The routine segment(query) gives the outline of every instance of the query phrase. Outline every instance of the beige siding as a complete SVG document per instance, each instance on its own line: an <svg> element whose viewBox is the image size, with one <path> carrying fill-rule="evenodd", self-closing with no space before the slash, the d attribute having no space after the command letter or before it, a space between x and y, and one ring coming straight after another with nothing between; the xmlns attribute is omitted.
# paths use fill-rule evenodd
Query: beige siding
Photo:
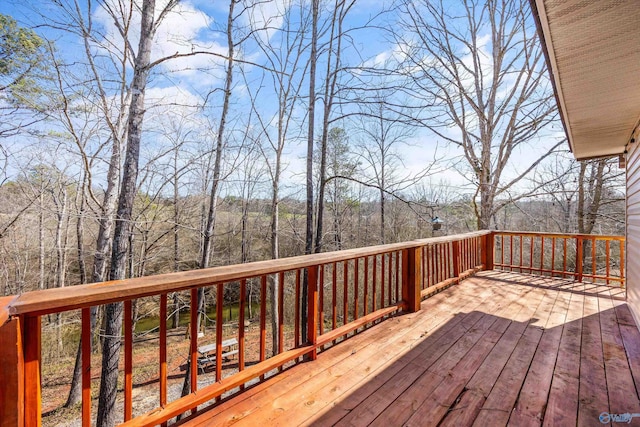
<svg viewBox="0 0 640 427"><path fill-rule="evenodd" d="M627 296L628 304L635 318L637 324L640 325L640 149L638 148L639 142L632 145L631 150L627 157L627 164L626 168L627 178L627 216L626 220L627 228L626 238L627 252L626 262L627 288Z"/></svg>

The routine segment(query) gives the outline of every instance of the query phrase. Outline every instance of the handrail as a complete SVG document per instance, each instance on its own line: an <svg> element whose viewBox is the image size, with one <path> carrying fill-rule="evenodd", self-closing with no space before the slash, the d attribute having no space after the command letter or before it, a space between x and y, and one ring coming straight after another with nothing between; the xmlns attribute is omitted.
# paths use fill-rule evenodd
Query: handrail
<svg viewBox="0 0 640 427"><path fill-rule="evenodd" d="M479 237L490 234L490 231L479 231L464 234L416 240L406 242L300 256L225 266L148 276L136 278L28 292L19 296L8 306L10 315L43 315L143 297L213 285L220 282L230 282L252 277L305 268L316 265L327 264L384 253L440 243L458 241L474 237Z"/></svg>
<svg viewBox="0 0 640 427"><path fill-rule="evenodd" d="M558 238L578 238L591 239L595 238L599 240L610 240L623 241L626 239L625 236L619 235L603 235L595 234L573 233L553 233L545 232L523 231L516 231L496 230L494 233L498 235L513 236L540 236Z"/></svg>
<svg viewBox="0 0 640 427"><path fill-rule="evenodd" d="M590 281L609 285L613 282L617 283L623 288L625 284L625 236L569 233L524 232L511 231L495 231L494 236L495 242L494 264L496 268L509 271L514 271L556 277L570 278L580 282L586 279Z"/></svg>

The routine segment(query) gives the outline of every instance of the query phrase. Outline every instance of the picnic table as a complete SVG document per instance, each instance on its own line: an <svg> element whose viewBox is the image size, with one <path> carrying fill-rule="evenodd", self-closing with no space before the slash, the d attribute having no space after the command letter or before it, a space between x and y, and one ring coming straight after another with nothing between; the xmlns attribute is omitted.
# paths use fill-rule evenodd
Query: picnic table
<svg viewBox="0 0 640 427"><path fill-rule="evenodd" d="M197 350L199 354L197 362L198 364L198 369L203 370L210 364L215 363L216 357L216 351L217 347L216 343L199 346ZM238 342L236 338L233 338L222 341L221 345L222 353L222 359L227 360L232 356L238 354Z"/></svg>

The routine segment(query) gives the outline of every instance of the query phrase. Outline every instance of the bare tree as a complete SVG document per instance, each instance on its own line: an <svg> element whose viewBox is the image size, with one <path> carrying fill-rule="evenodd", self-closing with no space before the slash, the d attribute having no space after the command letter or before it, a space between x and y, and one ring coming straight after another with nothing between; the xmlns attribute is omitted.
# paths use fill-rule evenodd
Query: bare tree
<svg viewBox="0 0 640 427"><path fill-rule="evenodd" d="M318 36L319 0L311 0L311 14L312 18L311 41L309 72L308 123L307 142L306 165L306 210L305 243L305 254L311 254L313 249L313 231L314 226L313 215L314 211L313 180L313 160L315 127L316 79ZM302 317L302 324L305 326L308 320L307 315L308 277L307 270L305 270L302 289L302 305L301 309ZM302 340L304 343L307 339L307 333L306 328L302 327Z"/></svg>
<svg viewBox="0 0 640 427"><path fill-rule="evenodd" d="M602 209L607 204L623 201L624 199L623 195L616 192L614 187L617 180L620 188L620 180L624 175L624 171L615 171L617 159L613 158L602 158L593 160L580 162L578 176L578 190L577 211L578 233L587 234L593 233L598 217L603 214Z"/></svg>
<svg viewBox="0 0 640 427"><path fill-rule="evenodd" d="M271 70L261 70L264 74L261 80L270 81L277 101L277 112L274 116L264 112L258 100L262 95L262 84L257 86L255 93L250 92L252 110L262 132L262 136L266 143L260 145L271 181L270 232L270 255L272 259L280 258L280 222L281 178L284 167L283 156L287 141L291 135L291 130L296 121L296 107L300 103L305 75L309 65L309 58L304 57L309 45L307 33L312 23L303 2L291 4L278 14L278 18L282 20L282 26L269 37L268 32L272 30L268 22L256 21L252 30L255 39ZM277 276L270 279L271 320L273 335L273 355L277 354L280 344L277 339L279 282ZM243 73L246 82L248 76Z"/></svg>
<svg viewBox="0 0 640 427"><path fill-rule="evenodd" d="M362 172L379 192L379 210L380 216L379 243L384 245L387 241L385 232L386 226L386 201L388 194L407 186L409 182L417 182L416 177L398 175L398 170L401 166L403 161L399 154L399 147L407 142L411 131L396 113L387 108L385 99L381 94L377 103L364 104L360 123L362 128L363 140L360 145L361 151L361 162ZM426 170L419 175L427 173L430 168L427 164Z"/></svg>
<svg viewBox="0 0 640 427"><path fill-rule="evenodd" d="M410 82L406 89L419 122L441 139L461 149L464 158L462 173L466 174L476 193L473 202L479 229L489 229L491 217L509 200L509 191L535 168L546 157L564 143L560 140L548 150L525 159L519 157L519 151L529 148L543 136L548 124L556 118L556 108L551 86L546 74L543 55L530 14L531 10L523 0L485 1L464 1L454 6L448 1L404 0L401 4L400 18L395 36L400 59L399 70Z"/></svg>
<svg viewBox="0 0 640 427"><path fill-rule="evenodd" d="M539 215L554 223L558 230L566 233L573 232L584 234L592 234L597 226L603 228L605 233L615 233L616 225L621 215L618 211L624 199L622 190L623 184L624 171L617 169L615 158L607 158L579 161L565 157L559 156L540 168L533 180L533 186L540 189L537 194L542 196L540 203L544 203L544 199L548 197L551 202L551 208L547 204L545 213ZM532 216L528 220L536 222L536 218ZM546 229L551 228L547 224Z"/></svg>
<svg viewBox="0 0 640 427"><path fill-rule="evenodd" d="M155 8L155 0L143 0L141 15L140 38L134 62L131 102L129 108L127 142L121 190L119 197L113 241L110 274L110 280L117 280L125 277L126 258L128 251L130 223L137 186L138 164L144 114L144 97L151 64L151 51L154 35L162 19L177 2L173 0L169 1L159 13L157 19L154 18ZM102 350L102 367L97 424L101 426L112 427L115 423L115 405L117 389L118 367L123 309L122 303L113 303L106 306L106 321L105 338Z"/></svg>
<svg viewBox="0 0 640 427"><path fill-rule="evenodd" d="M327 181L326 175L328 142L334 104L338 89L338 75L343 71L341 58L342 54L344 31L343 26L348 13L356 1L336 0L333 6L333 12L330 21L329 38L326 49L327 53L326 64L326 69L324 77L324 86L322 98L323 104L322 129L319 146L320 156L319 172L318 203L316 223L316 232L314 252L318 253L322 251L325 192Z"/></svg>

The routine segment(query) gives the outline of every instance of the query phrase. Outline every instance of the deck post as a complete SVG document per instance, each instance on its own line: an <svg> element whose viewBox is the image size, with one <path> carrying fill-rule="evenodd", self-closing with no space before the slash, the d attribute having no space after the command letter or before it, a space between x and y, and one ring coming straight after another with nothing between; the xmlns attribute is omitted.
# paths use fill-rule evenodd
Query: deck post
<svg viewBox="0 0 640 427"><path fill-rule="evenodd" d="M316 348L318 333L318 266L316 265L308 267L308 282L307 305L307 339L309 345L313 346L313 349L307 354L308 360L316 360L317 356L317 346Z"/></svg>
<svg viewBox="0 0 640 427"><path fill-rule="evenodd" d="M583 240L582 236L576 236L576 261L575 276L577 282L582 282L583 276Z"/></svg>
<svg viewBox="0 0 640 427"><path fill-rule="evenodd" d="M422 247L415 247L406 249L402 251L402 295L406 312L415 312L420 310L421 296L421 285L420 280L422 276L421 271L421 267Z"/></svg>
<svg viewBox="0 0 640 427"><path fill-rule="evenodd" d="M24 412L24 358L21 325L20 319L13 318L6 321L0 328L0 423L4 426L9 426L16 427L25 425Z"/></svg>
<svg viewBox="0 0 640 427"><path fill-rule="evenodd" d="M41 427L41 316L27 316L21 318L23 329L24 361L24 407L25 421L24 425L27 427Z"/></svg>
<svg viewBox="0 0 640 427"><path fill-rule="evenodd" d="M494 232L490 232L482 237L482 253L481 260L485 270L494 270Z"/></svg>

